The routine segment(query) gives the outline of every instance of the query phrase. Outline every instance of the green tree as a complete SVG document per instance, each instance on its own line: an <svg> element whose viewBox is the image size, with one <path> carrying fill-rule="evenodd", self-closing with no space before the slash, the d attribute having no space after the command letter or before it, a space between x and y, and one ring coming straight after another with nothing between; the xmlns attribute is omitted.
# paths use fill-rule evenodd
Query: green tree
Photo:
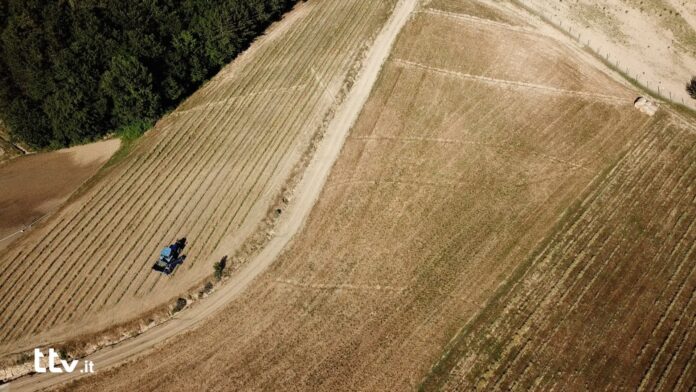
<svg viewBox="0 0 696 392"><path fill-rule="evenodd" d="M62 146L91 140L108 132L142 120L153 120L167 109L174 106L248 46L259 33L293 4L296 0L86 0L82 1L0 0L0 115L13 136L35 147Z"/></svg>
<svg viewBox="0 0 696 392"><path fill-rule="evenodd" d="M0 26L5 26L5 25L7 21L8 12L7 5L8 5L6 1L0 1Z"/></svg>
<svg viewBox="0 0 696 392"><path fill-rule="evenodd" d="M217 280L220 280L222 277L225 269L227 265L227 256L224 256L221 260L215 263L214 264L214 275Z"/></svg>
<svg viewBox="0 0 696 392"><path fill-rule="evenodd" d="M40 109L40 105L26 97L22 96L18 96L13 99L8 106L7 112L3 114L3 121L7 124L11 124L12 135L33 146L46 146L51 142L52 134L50 123L44 112Z"/></svg>
<svg viewBox="0 0 696 392"><path fill-rule="evenodd" d="M693 99L696 99L696 76L694 78L693 76L691 80L686 86L686 90Z"/></svg>
<svg viewBox="0 0 696 392"><path fill-rule="evenodd" d="M116 124L123 125L142 120L153 119L159 111L159 98L153 91L153 78L148 69L136 58L130 55L117 55L112 58L107 70L102 76L100 88L104 95L109 98L113 106L112 115Z"/></svg>

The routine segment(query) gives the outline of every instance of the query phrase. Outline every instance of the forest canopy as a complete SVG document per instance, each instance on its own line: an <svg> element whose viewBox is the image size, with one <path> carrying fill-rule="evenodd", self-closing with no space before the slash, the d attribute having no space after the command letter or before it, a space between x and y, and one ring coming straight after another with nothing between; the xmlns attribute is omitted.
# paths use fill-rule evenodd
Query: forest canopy
<svg viewBox="0 0 696 392"><path fill-rule="evenodd" d="M294 0L56 0L0 0L0 115L14 137L36 148L59 147L91 141L113 130L156 119L191 93L243 50L272 22L277 19L294 4Z"/></svg>

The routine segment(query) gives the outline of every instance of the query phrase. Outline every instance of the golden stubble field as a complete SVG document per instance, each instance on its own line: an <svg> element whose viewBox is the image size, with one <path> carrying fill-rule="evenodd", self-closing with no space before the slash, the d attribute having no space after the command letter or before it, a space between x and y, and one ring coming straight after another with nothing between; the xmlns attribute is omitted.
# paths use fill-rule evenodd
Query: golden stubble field
<svg viewBox="0 0 696 392"><path fill-rule="evenodd" d="M661 156L660 147L683 139L678 154L685 157L694 142L690 132L680 129L666 111L652 118L637 111L632 104L636 93L586 62L586 55L497 10L468 2L435 1L423 6L405 27L305 227L284 255L235 302L200 328L182 336L137 361L69 386L73 390L191 389L195 386L211 390L400 390L417 388L437 362L443 371L426 379L426 386L450 383L455 391L476 386L440 361L442 353L454 365L470 351L449 350L451 338L457 342L470 324L486 313L504 288L527 277L518 270L573 226L580 232L567 240L573 243L595 236L597 232L574 222L579 208L595 202L593 209L624 220L621 208L647 215L645 226L657 210L642 209L638 199L624 198L623 187L639 192L632 180L663 177L644 174L630 165L637 150ZM622 301L630 302L639 289L632 286L635 275L615 274L612 279L625 290L611 292ZM574 339L605 338L599 322L583 324L577 318ZM663 174L682 186L678 207L694 197L687 178L667 171ZM582 281L592 281L592 274L613 255L609 253L595 267L565 270ZM528 315L544 322L546 316L560 317L528 300ZM654 356L652 335L643 330L636 340L651 348L642 353L649 363ZM641 249L646 236L621 232L621 240ZM630 305L605 309L609 318L629 317ZM588 199L598 188L605 189L612 207ZM587 221L608 239L612 228L599 219ZM693 247L693 237L673 241L675 252ZM693 220L679 214L670 220L684 230ZM554 275L533 274L539 282L557 282ZM597 355L609 340L585 347ZM671 161L640 160L657 169ZM495 366L495 358L475 356L485 366ZM590 301L581 310L592 315L592 307L601 305ZM646 283L640 290L661 290L660 286ZM557 292L538 287L539 297ZM653 259L646 259L656 271L662 266ZM671 191L668 184L658 184L656 190ZM685 292L680 303L694 304ZM621 325L611 325L613 333L620 334ZM568 352L564 361L580 360ZM672 291L682 293L683 286L670 286ZM647 271L627 266L636 275ZM670 323L662 323L661 331L669 331ZM554 249L566 249L560 241Z"/></svg>
<svg viewBox="0 0 696 392"><path fill-rule="evenodd" d="M33 348L39 342L54 342L107 328L165 304L211 275L213 263L225 255L233 255L238 246L256 230L311 142L342 96L366 46L389 16L394 1L350 1L301 3L243 55L227 67L143 137L130 154L108 170L84 195L60 211L42 226L0 254L0 355ZM168 278L150 270L161 248L184 236L188 238L187 261Z"/></svg>
<svg viewBox="0 0 696 392"><path fill-rule="evenodd" d="M586 190L582 198L566 215L556 231L515 271L515 276L490 304L455 340L426 384L431 390L438 386L445 390L626 390L681 391L691 390L696 382L695 356L696 342L696 154L696 129L684 129L672 124L664 113L629 141L627 152Z"/></svg>

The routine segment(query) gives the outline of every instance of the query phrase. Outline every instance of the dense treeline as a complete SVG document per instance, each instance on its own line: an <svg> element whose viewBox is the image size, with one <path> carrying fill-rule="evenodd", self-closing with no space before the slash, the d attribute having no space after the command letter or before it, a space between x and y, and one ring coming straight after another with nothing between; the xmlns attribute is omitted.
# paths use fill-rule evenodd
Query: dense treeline
<svg viewBox="0 0 696 392"><path fill-rule="evenodd" d="M188 95L240 52L261 32L293 4L294 0L0 0L0 115L15 137L35 147L62 146L88 141L116 129L154 119Z"/></svg>

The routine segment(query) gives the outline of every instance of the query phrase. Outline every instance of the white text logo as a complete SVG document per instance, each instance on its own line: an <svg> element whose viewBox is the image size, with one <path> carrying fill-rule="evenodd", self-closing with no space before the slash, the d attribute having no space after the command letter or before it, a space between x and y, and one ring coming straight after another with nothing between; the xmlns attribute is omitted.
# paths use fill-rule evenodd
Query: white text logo
<svg viewBox="0 0 696 392"><path fill-rule="evenodd" d="M58 353L54 349L50 348L48 351L48 356L45 356L40 349L34 349L34 370L38 373L61 373L65 372L70 373L76 370L79 360L73 360L69 361L61 359ZM80 373L94 373L94 363L85 359L83 367L80 369ZM47 367L42 364L42 358L47 357Z"/></svg>

